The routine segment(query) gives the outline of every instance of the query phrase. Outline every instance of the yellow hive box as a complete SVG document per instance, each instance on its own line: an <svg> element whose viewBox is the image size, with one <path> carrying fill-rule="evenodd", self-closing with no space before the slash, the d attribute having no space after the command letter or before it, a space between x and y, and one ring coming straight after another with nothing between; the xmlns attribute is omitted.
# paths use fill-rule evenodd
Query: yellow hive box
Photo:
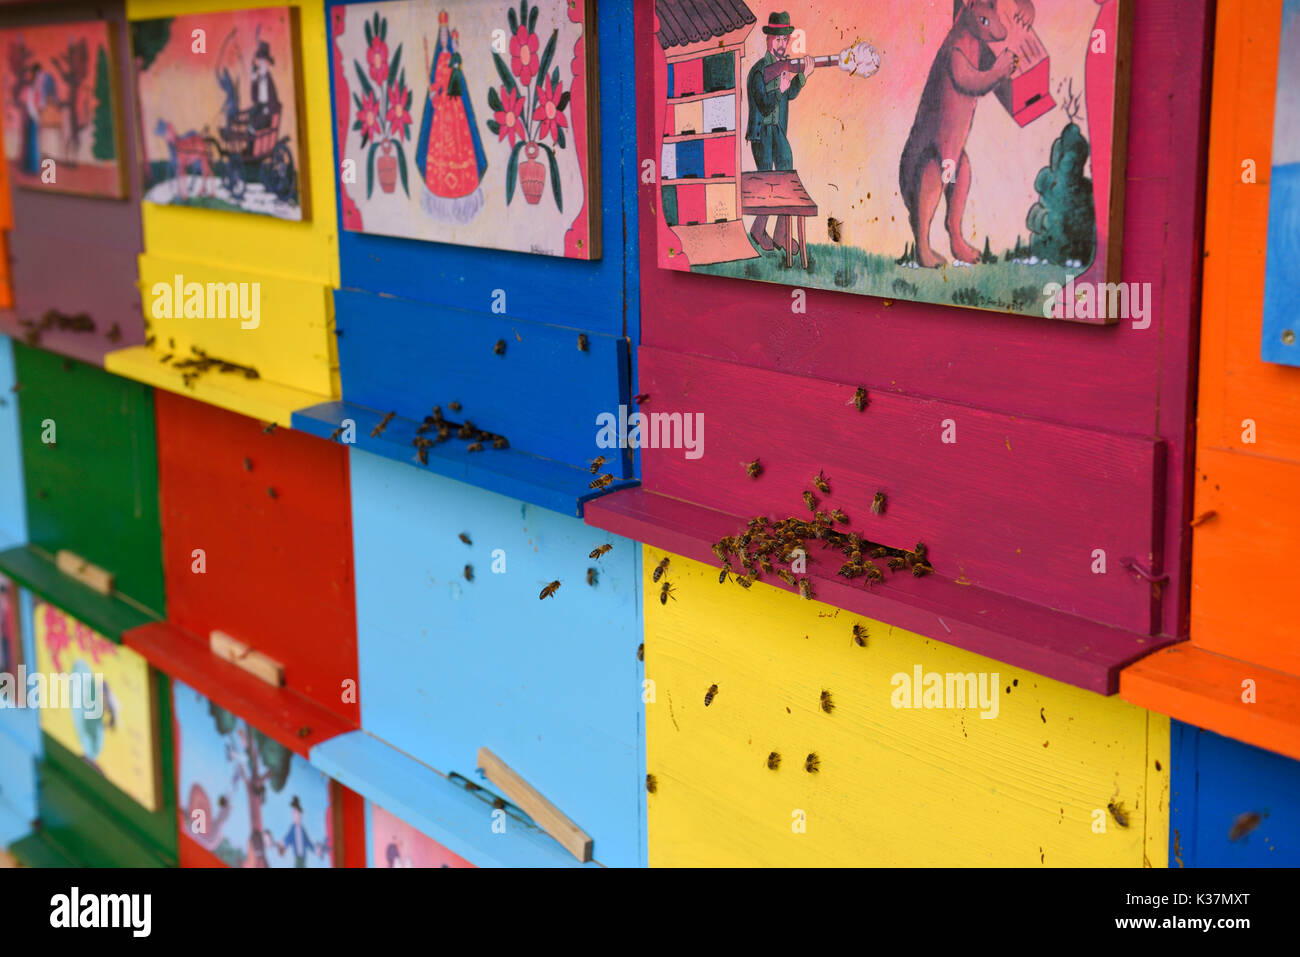
<svg viewBox="0 0 1300 957"><path fill-rule="evenodd" d="M718 580L718 569L649 548L644 549L646 706L649 861L656 866L1167 866L1170 723L1163 716L1051 680L759 583L746 590ZM924 707L955 702L945 694L912 697L917 668L925 675L984 675L987 708ZM650 577L664 556L671 562L658 585ZM853 624L867 627L865 648L854 641ZM664 580L672 586L667 603L660 602ZM808 755L816 755L816 771L807 771ZM1129 825L1118 825L1110 805Z"/></svg>

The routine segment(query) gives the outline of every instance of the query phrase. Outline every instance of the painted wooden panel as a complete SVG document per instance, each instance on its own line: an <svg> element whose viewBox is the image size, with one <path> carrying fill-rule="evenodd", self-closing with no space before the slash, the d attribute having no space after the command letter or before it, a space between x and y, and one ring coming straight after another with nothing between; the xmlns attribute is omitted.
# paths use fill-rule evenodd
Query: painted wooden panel
<svg viewBox="0 0 1300 957"><path fill-rule="evenodd" d="M169 623L205 643L213 630L220 630L284 665L286 686L354 725L359 714L355 694L345 701L344 682L357 679L357 662L347 451L299 433L279 429L267 434L259 422L169 393L157 393L158 463Z"/></svg>
<svg viewBox="0 0 1300 957"><path fill-rule="evenodd" d="M1271 158L1269 224L1267 239L1268 254L1261 355L1267 361L1300 367L1300 337L1297 333L1296 313L1300 310L1300 295L1296 292L1300 281L1300 1L1284 0L1282 7ZM1276 4L1269 3L1259 12L1266 18Z"/></svg>
<svg viewBox="0 0 1300 957"><path fill-rule="evenodd" d="M862 413L853 406L855 386L753 369L642 347L639 386L652 397L641 411L651 417L640 441L675 447L642 448L645 485L662 494L738 515L735 535L753 515L813 517L802 496L810 491L819 510L843 509L849 522L840 525L870 541L908 550L923 541L936 574L906 586L907 593L940 599L934 592L972 585L1141 633L1152 631L1152 588L1120 564L1137 557L1146 568L1160 548L1152 529L1163 482L1163 447L1151 441L1068 427L887 392L875 395ZM812 558L812 575L832 581L840 562ZM817 493L811 480L822 471L829 480L831 494ZM762 473L751 478L744 463L760 460ZM680 414L681 429L656 416ZM1097 574L1097 548L1105 553L1104 574ZM872 514L876 494L883 494L881 515ZM889 575L881 590L898 587Z"/></svg>
<svg viewBox="0 0 1300 957"><path fill-rule="evenodd" d="M643 761L639 699L637 545L583 526L580 521L354 450L351 456L352 502L357 568L357 613L363 730L438 771L476 780L477 749L489 747L594 839L594 859L607 866L642 865ZM555 579L562 583L554 597L539 601L540 589ZM598 560L588 554L606 541L615 547ZM479 864L472 847L454 851ZM488 641L464 641L466 635L492 636ZM588 568L597 570L593 585L586 582ZM480 840L486 845L494 840L486 830Z"/></svg>
<svg viewBox="0 0 1300 957"><path fill-rule="evenodd" d="M115 590L145 609L161 614L164 604L158 507L153 394L147 387L57 355L15 344L25 481L27 522L30 544L51 556L63 548L115 574Z"/></svg>
<svg viewBox="0 0 1300 957"><path fill-rule="evenodd" d="M368 867L407 868L465 868L475 866L379 805L367 801L366 807L368 850Z"/></svg>
<svg viewBox="0 0 1300 957"><path fill-rule="evenodd" d="M1121 279L1138 285L1140 310L1108 329L989 313L972 314L958 309L815 290L791 290L656 268L659 182L640 185L641 293L647 304L641 343L660 349L737 363L733 391L740 391L751 367L866 387L872 395L895 393L1121 436L1139 436L1166 443L1168 464L1150 524L1169 579L1160 590L1157 633L1172 637L1185 633L1187 534L1181 523L1188 501L1191 333L1200 255L1199 164L1196 160L1204 138L1203 111L1209 4L1156 0L1134 6L1130 111L1143 119L1128 132ZM638 157L658 158L662 131L656 117L655 58L662 53L654 33L652 4L637 5ZM776 397L744 410L746 420L764 421L783 400ZM1023 492L1014 475L989 475L987 487ZM731 433L744 427L736 413L710 425L713 434ZM1091 590L1061 595L1068 601L1088 603ZM665 402L698 401L693 396L660 396ZM693 501L705 493L699 486L690 487Z"/></svg>
<svg viewBox="0 0 1300 957"><path fill-rule="evenodd" d="M610 336L637 336L639 299L636 277L637 212L634 201L637 169L626 149L634 136L633 76L628 68L632 60L632 0L613 0L601 4L596 18L598 103L601 260L595 262L561 261L482 249L412 241L345 231L339 237L343 286L425 301L478 314L492 314L494 290L506 291L505 315L512 319L559 324ZM339 140L348 135L345 109L335 102L335 135ZM403 55L409 67L420 59L414 46ZM343 4L330 2L331 17L341 17ZM346 353L353 345L345 337L339 348ZM335 60L335 71L346 65ZM345 399L350 388L345 380Z"/></svg>
<svg viewBox="0 0 1300 957"><path fill-rule="evenodd" d="M137 168L136 107L131 90L131 67L123 2L113 0L103 3L28 4L6 8L5 25L31 25L104 19L112 23L112 41L115 52L111 82L119 88L122 168L126 171L127 198L119 201L17 188L13 190L13 230L9 236L15 308L0 312L0 332L17 337L32 336L33 324L39 328L49 315L50 327L39 330L40 346L94 364L102 364L106 352L144 342L145 335L133 262L142 245ZM94 324L93 330L69 320L84 313Z"/></svg>
<svg viewBox="0 0 1300 957"><path fill-rule="evenodd" d="M188 262L218 264L237 271L264 272L326 286L338 285L337 230L335 211L335 172L331 146L329 77L323 6L317 2L297 0L288 4L297 10L300 43L299 52L302 86L300 106L303 112L300 126L304 149L299 152L310 198L310 218L302 223L202 209L144 204L142 211L146 250ZM127 0L126 11L131 22L194 13L194 5L184 0ZM204 4L204 13L266 7L264 0L213 0ZM220 42L209 44L209 54L215 60Z"/></svg>
<svg viewBox="0 0 1300 957"><path fill-rule="evenodd" d="M644 554L645 668L655 698L646 707L650 863L655 866L1165 866L1168 836L1168 720L1113 698L1102 697L819 603L810 603L761 583L744 590L729 582L719 585L714 568L647 547ZM923 697L912 697L917 673L939 675L940 694L922 677ZM663 557L670 560L661 582L652 582L652 571ZM1128 823L1123 828L1108 809L1113 803ZM853 625L866 629L862 646L855 640ZM968 676L969 684L948 681L949 675Z"/></svg>
<svg viewBox="0 0 1300 957"><path fill-rule="evenodd" d="M6 547L20 543L26 539L26 513L17 394L13 391L16 380L13 343L9 338L0 335L0 545Z"/></svg>
<svg viewBox="0 0 1300 957"><path fill-rule="evenodd" d="M1171 781L1169 865L1183 867L1294 867L1300 864L1300 809L1295 798L1300 791L1300 762L1176 721L1171 721Z"/></svg>
<svg viewBox="0 0 1300 957"><path fill-rule="evenodd" d="M29 708L3 707L0 711L0 847L4 847L28 835L38 815L37 766L42 754L39 711ZM34 639L31 626L32 597L6 578L0 582L0 672L12 675L13 686L0 688L0 696L13 700L22 684L20 666L34 659Z"/></svg>

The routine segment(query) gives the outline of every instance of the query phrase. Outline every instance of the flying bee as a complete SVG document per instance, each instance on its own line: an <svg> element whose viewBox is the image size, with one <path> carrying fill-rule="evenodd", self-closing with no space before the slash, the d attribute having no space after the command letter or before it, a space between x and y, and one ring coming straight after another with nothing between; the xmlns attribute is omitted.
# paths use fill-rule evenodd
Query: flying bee
<svg viewBox="0 0 1300 957"><path fill-rule="evenodd" d="M815 513L817 504L819 503L818 497L810 491L805 490L803 493L803 499L809 511Z"/></svg>
<svg viewBox="0 0 1300 957"><path fill-rule="evenodd" d="M853 398L844 404L856 406L857 411L862 412L869 404L867 390L863 387L858 387L855 392Z"/></svg>
<svg viewBox="0 0 1300 957"><path fill-rule="evenodd" d="M710 706L719 690L717 684L712 684L706 692L704 699L704 704L706 707Z"/></svg>
<svg viewBox="0 0 1300 957"><path fill-rule="evenodd" d="M1240 815L1236 818L1228 836L1230 841L1238 841L1256 829L1262 823L1263 815L1256 812L1248 812Z"/></svg>
<svg viewBox="0 0 1300 957"><path fill-rule="evenodd" d="M381 434L396 415L394 411L387 413L370 433L371 437L377 437Z"/></svg>
<svg viewBox="0 0 1300 957"><path fill-rule="evenodd" d="M771 770L777 770L781 761L781 757L779 753L775 751L769 753L766 760L766 767Z"/></svg>
<svg viewBox="0 0 1300 957"><path fill-rule="evenodd" d="M805 770L809 773L817 773L819 770L819 759L816 753L809 753L806 758L805 763Z"/></svg>
<svg viewBox="0 0 1300 957"><path fill-rule="evenodd" d="M472 541L470 537L467 533L461 532L463 533L459 533L458 537L460 541L467 545L472 545Z"/></svg>
<svg viewBox="0 0 1300 957"><path fill-rule="evenodd" d="M866 626L859 624L854 624L852 628L853 642L860 647L866 647L868 635Z"/></svg>
<svg viewBox="0 0 1300 957"><path fill-rule="evenodd" d="M484 447L482 443L477 441L470 444L466 447L466 451L471 453L476 452L480 452L484 450Z"/></svg>
<svg viewBox="0 0 1300 957"><path fill-rule="evenodd" d="M886 497L883 492L877 491L874 496L871 506L871 511L878 516L884 513L886 505Z"/></svg>
<svg viewBox="0 0 1300 957"><path fill-rule="evenodd" d="M828 217L827 224L828 236L833 243L839 243L842 239L842 230L843 222L833 217Z"/></svg>
<svg viewBox="0 0 1300 957"><path fill-rule="evenodd" d="M589 558L594 559L599 559L605 554L612 550L612 544L607 543L597 547L590 552ZM659 576L655 575L655 581L657 581Z"/></svg>
<svg viewBox="0 0 1300 957"><path fill-rule="evenodd" d="M740 463L745 467L746 474L751 478L757 478L762 475L763 469L760 460L756 458L754 461Z"/></svg>
<svg viewBox="0 0 1300 957"><path fill-rule="evenodd" d="M667 556L659 562L654 570L652 577L652 581L656 583L660 580L667 569L670 560Z"/></svg>
<svg viewBox="0 0 1300 957"><path fill-rule="evenodd" d="M448 408L453 412L457 412L461 411L463 407L458 401L449 402Z"/></svg>
<svg viewBox="0 0 1300 957"><path fill-rule="evenodd" d="M820 707L825 713L830 714L834 709L834 705L831 694L828 690L823 689L820 694Z"/></svg>
<svg viewBox="0 0 1300 957"><path fill-rule="evenodd" d="M813 590L811 582L806 577L798 580L798 589L802 598L810 601L813 597Z"/></svg>
<svg viewBox="0 0 1300 957"><path fill-rule="evenodd" d="M609 486L614 481L614 477L609 474L598 476L598 477L589 484L589 488L594 489L603 489Z"/></svg>
<svg viewBox="0 0 1300 957"><path fill-rule="evenodd" d="M588 567L586 575L587 584L593 587L596 585L598 577L597 569Z"/></svg>
<svg viewBox="0 0 1300 957"><path fill-rule="evenodd" d="M646 789L648 793L653 794L657 792L657 782L655 776L652 774L646 774Z"/></svg>
<svg viewBox="0 0 1300 957"><path fill-rule="evenodd" d="M495 436L492 443L494 449L505 449L509 447L508 440L503 436Z"/></svg>
<svg viewBox="0 0 1300 957"><path fill-rule="evenodd" d="M539 599L544 599L553 596L558 590L561 584L560 580L555 580L545 586L540 592Z"/></svg>
<svg viewBox="0 0 1300 957"><path fill-rule="evenodd" d="M1127 813L1121 803L1113 801L1108 803L1107 808L1116 823L1122 828L1129 828L1129 823Z"/></svg>
<svg viewBox="0 0 1300 957"><path fill-rule="evenodd" d="M472 565L468 564L464 566L463 574L466 581L472 582L474 578L474 574Z"/></svg>
<svg viewBox="0 0 1300 957"><path fill-rule="evenodd" d="M829 494L831 490L828 481L824 475L824 471L819 471L818 475L813 478L812 482L817 489L824 494Z"/></svg>
<svg viewBox="0 0 1300 957"><path fill-rule="evenodd" d="M848 516L840 509L837 508L831 511L831 518L837 523L847 525L849 521Z"/></svg>
<svg viewBox="0 0 1300 957"><path fill-rule="evenodd" d="M633 399L636 405L640 406L650 399L650 394L638 394L633 397Z"/></svg>
<svg viewBox="0 0 1300 957"><path fill-rule="evenodd" d="M606 461L606 457L599 456L589 462L589 470L591 474L597 474Z"/></svg>
<svg viewBox="0 0 1300 957"><path fill-rule="evenodd" d="M495 355L502 356L506 354L506 343L503 338L495 343L493 351Z"/></svg>
<svg viewBox="0 0 1300 957"><path fill-rule="evenodd" d="M589 346L588 338L584 333L579 333L577 341L577 347L579 351L586 352Z"/></svg>
<svg viewBox="0 0 1300 957"><path fill-rule="evenodd" d="M675 589L666 579L661 586L660 597L661 604L666 605L670 597L677 600L673 593Z"/></svg>

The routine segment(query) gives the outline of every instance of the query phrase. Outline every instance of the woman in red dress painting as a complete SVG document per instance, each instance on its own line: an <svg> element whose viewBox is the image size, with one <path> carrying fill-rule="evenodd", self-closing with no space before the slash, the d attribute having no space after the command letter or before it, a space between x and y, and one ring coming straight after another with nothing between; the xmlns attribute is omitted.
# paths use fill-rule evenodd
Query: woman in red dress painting
<svg viewBox="0 0 1300 957"><path fill-rule="evenodd" d="M487 164L477 128L467 85L462 72L457 33L449 29L447 12L439 13L439 31L432 62L428 60L427 40L425 47L429 83L417 147L417 163L423 177L421 204L426 213L438 220L462 224L470 222L483 207L481 180Z"/></svg>

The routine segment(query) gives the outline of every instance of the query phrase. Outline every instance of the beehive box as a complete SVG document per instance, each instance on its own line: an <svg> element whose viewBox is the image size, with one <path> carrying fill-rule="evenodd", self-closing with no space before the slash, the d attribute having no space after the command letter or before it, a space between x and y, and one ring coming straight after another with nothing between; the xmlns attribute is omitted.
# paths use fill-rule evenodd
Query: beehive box
<svg viewBox="0 0 1300 957"><path fill-rule="evenodd" d="M1169 723L1163 716L1052 679L759 583L743 590L732 580L719 584L717 568L646 546L644 557L646 742L650 865L655 866L908 866L1126 867L1165 866L1168 827ZM669 561L658 583L652 573L665 558Z"/></svg>
<svg viewBox="0 0 1300 957"><path fill-rule="evenodd" d="M338 394L331 289L339 283L324 14L320 3L291 2L293 50L272 51L281 64L297 63L297 84L287 83L288 73L278 74L286 102L297 86L298 132L280 131L298 138L298 170L303 198L301 222L250 213L147 201L142 204L144 247L138 266L141 303L150 323L152 345L120 350L107 359L108 366L119 373L241 413L288 426L293 410L332 399ZM187 283L201 283L204 293L203 318L167 317L166 298L179 281L183 295ZM130 0L126 14L133 23L194 13L192 5L172 0ZM248 378L243 371L209 371L191 379L174 363L197 356L195 350L227 363L256 370L257 378ZM234 317L207 294L208 284L230 284L247 297L249 318ZM206 71L196 82L194 95L213 97L212 113L219 116L223 94ZM221 0L204 6L203 14L265 7L249 0ZM220 37L214 36L206 54L214 65L222 50ZM244 44L248 56L256 49L250 28ZM155 130L140 133L157 143ZM211 130L214 140L223 138L219 130Z"/></svg>
<svg viewBox="0 0 1300 957"><path fill-rule="evenodd" d="M339 243L342 287L335 297L342 401L306 411L295 419L295 426L331 436L346 418L356 422L355 441L359 448L575 516L594 494L586 462L601 455L617 489L635 474L632 454L597 446L598 416L627 404L630 396L630 347L637 335L639 292L637 287L635 169L626 148L633 138L632 20L630 0L601 4L583 54L594 44L598 62L592 78L589 137L598 145L597 162L587 171L600 221L598 257L589 260L382 236L350 229L349 201L341 202ZM506 438L510 447L468 454L459 438L429 449L423 465L412 444L418 427L436 404L451 421L471 420L478 428ZM346 35L348 4L330 3L332 68L335 82L336 155L343 157L356 113L346 85L357 83L353 67L336 47ZM404 66L416 95L410 112L418 131L425 93L418 37L397 35L395 27L386 49L404 44ZM489 177L505 169L510 140L503 145L484 127ZM574 234L590 213L581 196L564 195L563 215L574 219ZM498 77L467 76L476 104ZM339 189L364 196L365 172ZM378 436L372 428L391 411L395 416ZM420 173L413 170L409 189L416 191ZM479 125L491 119L490 111L478 113ZM414 137L406 154L414 164ZM440 7L428 3L430 19ZM582 148L576 137L567 150Z"/></svg>
<svg viewBox="0 0 1300 957"><path fill-rule="evenodd" d="M111 0L106 3L76 2L14 6L6 10L5 27L16 27L103 20L108 22L112 56L109 62L109 79L116 95L116 147L125 182L125 198L101 198L62 192L57 181L49 187L12 183L12 232L7 236L14 301L0 312L0 331L86 362L102 366L106 352L143 343L145 334L140 295L136 283L136 260L142 245L135 106L131 83L131 64L123 1ZM86 314L94 324L83 331L60 321L60 317L75 317ZM49 328L35 330L49 315L54 322Z"/></svg>
<svg viewBox="0 0 1300 957"><path fill-rule="evenodd" d="M1153 656L1124 671L1121 690L1129 700L1244 742L1300 758L1300 652L1294 640L1293 587L1286 564L1263 557L1292 554L1300 543L1300 506L1293 492L1300 484L1300 369L1263 361L1259 347L1270 198L1267 177L1249 177L1250 164L1269 170L1281 3L1258 5L1233 2L1218 7L1201 340L1192 568L1191 641Z"/></svg>
<svg viewBox="0 0 1300 957"><path fill-rule="evenodd" d="M592 838L594 861L606 866L644 865L644 764L639 700L637 548L632 542L593 530L574 518L412 469L381 456L351 451L352 519L356 553L358 650L362 694L360 731L313 747L312 763L476 866L572 866L577 860L541 830L478 770L478 749L489 749ZM556 579L562 584L552 597L539 599L542 589ZM607 542L614 547L596 560L589 553Z"/></svg>
<svg viewBox="0 0 1300 957"><path fill-rule="evenodd" d="M699 560L711 560L711 545L725 535L739 535L753 516L814 518L801 497L823 469L833 490L814 507L847 513L845 529L898 550L926 544L933 575L917 579L903 573L870 587L838 577L839 562L808 563L807 575L818 597L850 610L1094 691L1115 693L1122 665L1186 634L1189 395L1200 214L1195 198L1202 125L1208 4L1157 2L1084 4L1125 71L1124 18L1132 15L1129 90L1095 96L1089 80L1089 137L1100 144L1112 114L1130 113L1123 214L1098 249L1122 236L1120 279L1144 296L1147 306L1108 326L914 301L987 267L907 270L884 299L836 292L836 229L850 237L908 215L897 195L897 166L884 181L860 184L864 195L844 195L823 184L808 242L817 240L814 289L800 287L802 263L784 273L769 254L753 275L764 282L661 268L661 257L687 247L662 217L661 182L641 182L639 197L643 316L636 391L648 397L641 407L662 447L642 449L642 488L610 495L588 506L587 521ZM664 30L667 3L637 6L638 158L648 164L660 155L665 107L665 43L681 33ZM806 94L790 106L790 132L800 129L804 162L812 150L840 157L861 129L810 127ZM811 78L848 96L887 96L900 68L886 55L878 76ZM809 45L841 43L828 23L804 23ZM983 169L990 165L988 125L1016 123L985 104ZM968 221L994 199L986 189L967 211ZM1053 113L1034 121L1061 129L1067 117ZM1065 13L1040 11L1038 30ZM904 146L869 138L874 151ZM865 408L854 408L858 389L865 389Z"/></svg>

